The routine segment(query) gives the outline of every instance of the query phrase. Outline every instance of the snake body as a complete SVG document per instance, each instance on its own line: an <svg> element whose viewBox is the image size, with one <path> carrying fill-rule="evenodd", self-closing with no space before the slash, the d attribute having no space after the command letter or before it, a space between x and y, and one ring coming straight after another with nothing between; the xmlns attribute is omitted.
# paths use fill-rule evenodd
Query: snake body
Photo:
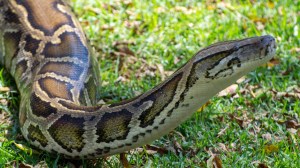
<svg viewBox="0 0 300 168"><path fill-rule="evenodd" d="M90 55L86 38L78 22L64 2L60 0L0 0L0 58L2 63L15 79L21 96L19 112L19 121L22 134L33 145L43 150L53 153L59 153L64 156L74 158L79 157L90 158L110 155L128 150L150 142L169 132L188 118L214 95L234 82L239 78L272 58L275 52L275 39L269 35L219 43L214 44L199 51L184 65L164 81L152 89L130 100L105 106L95 105L99 83L99 75L97 63Z"/></svg>

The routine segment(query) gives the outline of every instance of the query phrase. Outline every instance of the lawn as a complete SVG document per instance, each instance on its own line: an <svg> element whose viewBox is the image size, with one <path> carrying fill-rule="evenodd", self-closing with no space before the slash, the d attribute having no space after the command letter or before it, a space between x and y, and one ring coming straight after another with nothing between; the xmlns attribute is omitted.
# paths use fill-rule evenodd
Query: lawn
<svg viewBox="0 0 300 168"><path fill-rule="evenodd" d="M157 0L149 1L127 0L103 0L99 1L87 0L71 0L71 5L94 49L94 55L99 60L101 71L102 83L101 102L115 102L133 97L155 86L182 65L200 49L218 41L229 40L269 34L275 37L277 44L277 50L275 59L245 76L228 90L212 98L204 109L199 111L169 134L148 145L128 152L126 156L130 166L137 167L209 167L215 166L232 167L300 167L300 33L300 1L289 0L265 1L254 0L244 1L206 1L200 2L196 0ZM13 80L5 70L0 70L0 167L30 166L67 167L73 165L81 165L85 167L121 167L119 155L92 160L67 161L58 155L52 156L46 153L32 149L22 136L18 124L18 110L19 96Z"/></svg>

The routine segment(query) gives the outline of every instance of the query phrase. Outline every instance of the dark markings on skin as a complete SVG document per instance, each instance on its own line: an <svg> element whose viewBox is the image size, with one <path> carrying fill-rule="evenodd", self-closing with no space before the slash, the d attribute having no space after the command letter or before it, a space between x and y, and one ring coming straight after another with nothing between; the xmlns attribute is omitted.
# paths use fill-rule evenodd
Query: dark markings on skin
<svg viewBox="0 0 300 168"><path fill-rule="evenodd" d="M85 131L84 128L84 122L85 122L84 118L75 118L70 115L63 115L63 116L53 123L48 130L52 138L63 148L69 152L72 152L72 149L76 149L79 153L81 151L85 144L83 141L83 135Z"/></svg>
<svg viewBox="0 0 300 168"><path fill-rule="evenodd" d="M182 104L181 107L188 107L190 105L188 104Z"/></svg>
<svg viewBox="0 0 300 168"><path fill-rule="evenodd" d="M87 88L89 87L84 87L80 90L79 99L79 104L82 106L87 106L90 104L87 104L89 100L90 99L86 99L86 95L85 92L86 88ZM90 96L89 93L88 96ZM88 90L90 90L89 88ZM92 105L94 105L93 103Z"/></svg>
<svg viewBox="0 0 300 168"><path fill-rule="evenodd" d="M235 57L228 61L227 66L227 68L225 68L216 73L217 74L211 75L210 76L209 72L208 70L205 77L207 78L216 79L221 77L225 77L229 75L233 74L234 70L233 71L233 66L241 67L239 66L241 66L241 62L239 58ZM227 72L225 71L231 71L226 73L227 74L222 74L223 72ZM209 70L214 68L212 67ZM215 67L217 65L216 63Z"/></svg>
<svg viewBox="0 0 300 168"><path fill-rule="evenodd" d="M160 123L158 123L162 125L163 123L164 125L165 119L162 119Z"/></svg>
<svg viewBox="0 0 300 168"><path fill-rule="evenodd" d="M234 72L232 67L228 67L225 69L223 69L218 72L214 75L213 76L209 76L209 72L206 77L211 77L209 78L216 79L221 77L225 77L229 75L233 74L233 72ZM225 71L230 71L230 73L224 74L222 75L223 72L227 72Z"/></svg>
<svg viewBox="0 0 300 168"><path fill-rule="evenodd" d="M175 108L172 108L172 109L168 111L167 116L168 117L170 117L172 114Z"/></svg>
<svg viewBox="0 0 300 168"><path fill-rule="evenodd" d="M168 117L170 117L172 115L173 111L179 107L180 102L183 102L185 97L186 92L183 92L180 96L179 100L175 103L175 105L172 109L168 111L167 116Z"/></svg>
<svg viewBox="0 0 300 168"><path fill-rule="evenodd" d="M269 48L270 48L270 44L268 44L265 46L261 45L259 49L261 57L260 55L260 59L261 59L268 55L270 51Z"/></svg>
<svg viewBox="0 0 300 168"><path fill-rule="evenodd" d="M224 57L220 58L222 59L216 60L216 62L209 68L208 68L206 72L206 76L204 77L213 79L217 78L218 74L221 72L223 72L229 69L232 69L232 67L228 67L219 71L219 72L214 75L212 75L209 73L209 69L210 70L214 69L217 65L219 65L221 61L229 55L233 53L225 54L224 52Z"/></svg>
<svg viewBox="0 0 300 168"><path fill-rule="evenodd" d="M122 145L120 145L116 148L121 148L125 146L123 143Z"/></svg>
<svg viewBox="0 0 300 168"><path fill-rule="evenodd" d="M102 149L97 149L95 150L97 155L101 155L103 153L103 149L101 148Z"/></svg>
<svg viewBox="0 0 300 168"><path fill-rule="evenodd" d="M86 156L84 156L84 159L94 158L97 157L97 153L91 153Z"/></svg>
<svg viewBox="0 0 300 168"><path fill-rule="evenodd" d="M33 114L39 117L43 117L45 118L52 114L56 114L57 113L57 109L53 107L52 107L50 103L42 100L34 93L31 95L30 104L32 111Z"/></svg>
<svg viewBox="0 0 300 168"><path fill-rule="evenodd" d="M141 136L145 136L147 134L143 133L138 134Z"/></svg>
<svg viewBox="0 0 300 168"><path fill-rule="evenodd" d="M232 58L227 64L228 67L232 67L233 65L237 65L237 67L241 67L241 62L239 58L235 57L236 58Z"/></svg>
<svg viewBox="0 0 300 168"><path fill-rule="evenodd" d="M171 116L173 111L178 108L180 103L183 102L186 95L187 90L188 91L186 88L185 90L180 96L179 100L176 102L174 107L167 113L167 117L170 117Z"/></svg>
<svg viewBox="0 0 300 168"><path fill-rule="evenodd" d="M99 155L105 154L110 152L111 148L109 147L103 147L105 148L96 149L96 154Z"/></svg>
<svg viewBox="0 0 300 168"><path fill-rule="evenodd" d="M209 65L213 63L216 65L218 64L220 60L221 60L230 54L237 50L237 47L233 46L233 48L226 50L222 51L212 52L211 54L201 58L194 62L193 63L193 67L194 69L196 65L197 66L200 63L204 61L207 61L207 65ZM204 49L202 50L204 50L208 49L206 48ZM201 52L200 50L199 52Z"/></svg>
<svg viewBox="0 0 300 168"><path fill-rule="evenodd" d="M121 140L126 139L127 136L130 130L129 126L128 126L131 120L133 114L128 111L124 108L123 110L115 112L107 113L105 113L99 121L96 126L96 135L98 136L97 143L103 142L107 142L107 143L111 142L115 140Z"/></svg>
<svg viewBox="0 0 300 168"><path fill-rule="evenodd" d="M80 110L86 112L94 112L100 109L101 107L100 105L96 106L82 106L72 103L67 102L62 100L57 101L63 106L71 110Z"/></svg>
<svg viewBox="0 0 300 168"><path fill-rule="evenodd" d="M260 54L266 56L273 50L269 48L271 47L270 45L271 43L269 42L276 40L273 38L269 39L271 38L261 38L260 43L261 41L261 46L260 44L261 49L259 50L263 50L264 48L264 54ZM275 48L277 47L275 46L274 46Z"/></svg>
<svg viewBox="0 0 300 168"><path fill-rule="evenodd" d="M138 135L132 137L132 142L137 142L137 141L139 137Z"/></svg>
<svg viewBox="0 0 300 168"><path fill-rule="evenodd" d="M41 146L46 147L48 143L48 141L44 135L43 135L41 130L40 129L38 125L36 126L30 125L28 128L28 137L27 135L28 139L29 139L34 142L34 141L38 141L41 145Z"/></svg>
<svg viewBox="0 0 300 168"><path fill-rule="evenodd" d="M238 48L236 47L234 47L228 50L217 52L207 56L193 63L193 67L194 67L201 62L205 60L209 62L206 64L210 64L214 63L211 67L211 69L215 66L219 64L220 61L229 55L230 55L234 52L238 50Z"/></svg>
<svg viewBox="0 0 300 168"><path fill-rule="evenodd" d="M82 73L83 73L84 69L84 68L74 63L70 62L47 62L41 69L39 72L39 74L42 74L52 72L59 75L70 78L70 79L75 80L79 80Z"/></svg>
<svg viewBox="0 0 300 168"><path fill-rule="evenodd" d="M139 118L140 122L141 120L140 127L144 128L148 126L153 124L155 119L166 106L173 100L174 96L176 93L176 89L178 84L182 77L183 73L179 73L161 87L148 96L144 98L140 101L134 104L133 105L133 106L138 108L140 106L145 102L149 101L153 101L153 105L142 113Z"/></svg>
<svg viewBox="0 0 300 168"><path fill-rule="evenodd" d="M132 144L131 143L127 143L124 145L128 146L132 146Z"/></svg>
<svg viewBox="0 0 300 168"><path fill-rule="evenodd" d="M97 117L93 116L88 120L90 121L92 121Z"/></svg>
<svg viewBox="0 0 300 168"><path fill-rule="evenodd" d="M255 53L259 53L259 55L258 59L261 59L265 57L265 55L263 55L265 51L266 47L265 49L264 43L263 45L262 42L259 42L257 43L243 47L243 49L239 51L239 55L247 55L251 58L246 59L248 60L251 59L252 56L250 55L253 55Z"/></svg>
<svg viewBox="0 0 300 168"><path fill-rule="evenodd" d="M146 130L146 132L150 134L152 131L153 130Z"/></svg>
<svg viewBox="0 0 300 168"><path fill-rule="evenodd" d="M31 70L32 72L36 72L36 70L40 64L40 61L36 59L35 60L34 59L32 63Z"/></svg>
<svg viewBox="0 0 300 168"><path fill-rule="evenodd" d="M77 58L85 63L88 63L88 59L89 54L87 49L82 43L80 39L76 33L72 32L66 32L62 34L58 37L61 39L61 43L57 44L48 43L45 45L45 49L43 53L42 54L46 56L44 57L54 57L58 58L63 57L70 57ZM89 67L87 64L86 67Z"/></svg>
<svg viewBox="0 0 300 168"><path fill-rule="evenodd" d="M270 53L269 49L270 45L268 44L265 49L265 54L264 55L266 56Z"/></svg>
<svg viewBox="0 0 300 168"><path fill-rule="evenodd" d="M38 57L34 57L33 61L30 62L29 65L31 64L30 68L32 73L32 74L36 74L37 70L38 69L41 62L40 61L39 59L38 61Z"/></svg>
<svg viewBox="0 0 300 168"><path fill-rule="evenodd" d="M110 151L110 147L105 147L103 150L104 153L108 153Z"/></svg>
<svg viewBox="0 0 300 168"><path fill-rule="evenodd" d="M26 41L24 48L25 51L32 53L33 57L35 55L40 43L40 40L37 40L33 38L29 35L28 34L25 38L25 43Z"/></svg>
<svg viewBox="0 0 300 168"><path fill-rule="evenodd" d="M42 90L46 92L49 96L51 98L58 98L56 97L62 98L68 100L73 100L72 94L70 91L73 87L71 84L63 81L61 81L51 77L44 77L46 78L39 79L38 82Z"/></svg>
<svg viewBox="0 0 300 168"><path fill-rule="evenodd" d="M63 25L69 25L73 27L74 27L74 25L70 16L62 12L57 8L58 4L64 5L59 1L53 0L46 0L41 3L39 3L36 1L32 1L16 0L16 2L26 8L27 14L27 20L29 20L31 25L33 27L42 31L47 35L52 36L55 31Z"/></svg>
<svg viewBox="0 0 300 168"><path fill-rule="evenodd" d="M11 23L9 24L14 23L18 24L19 23L19 19L17 15L10 10L6 11L5 10L4 17L4 21L7 23Z"/></svg>
<svg viewBox="0 0 300 168"><path fill-rule="evenodd" d="M19 62L16 64L16 66L15 70L14 75L16 79L20 79L27 69L28 69L27 60L23 60ZM20 85L22 84L21 82Z"/></svg>
<svg viewBox="0 0 300 168"><path fill-rule="evenodd" d="M204 61L208 61L206 64L206 66L212 64L214 64L210 67L207 67L206 73L207 72L208 74L208 70L212 69L213 68L220 63L220 61L237 50L237 48L235 47L230 50L228 50L220 52L215 53L201 59L193 63L193 65L189 76L187 81L186 88L183 94L185 94L195 83L198 79L197 72L197 68L198 68L205 65L201 65L202 62ZM207 78L211 78L211 77L206 74Z"/></svg>

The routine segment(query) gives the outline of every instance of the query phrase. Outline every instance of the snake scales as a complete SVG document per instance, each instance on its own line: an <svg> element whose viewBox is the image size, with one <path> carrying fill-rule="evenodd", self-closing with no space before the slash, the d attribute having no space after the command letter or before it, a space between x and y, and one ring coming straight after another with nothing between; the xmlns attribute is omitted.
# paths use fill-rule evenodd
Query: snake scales
<svg viewBox="0 0 300 168"><path fill-rule="evenodd" d="M128 150L150 142L169 132L189 117L210 98L245 74L271 59L275 52L275 39L269 35L232 41L217 43L201 50L192 57L189 61L166 80L147 92L130 100L105 106L95 105L97 92L99 85L97 64L90 55L87 45L87 41L76 19L65 4L60 0L0 0L0 54L1 62L17 81L17 86L21 96L19 119L22 134L31 144L49 152L57 152L67 157L84 157L89 158L110 155Z"/></svg>

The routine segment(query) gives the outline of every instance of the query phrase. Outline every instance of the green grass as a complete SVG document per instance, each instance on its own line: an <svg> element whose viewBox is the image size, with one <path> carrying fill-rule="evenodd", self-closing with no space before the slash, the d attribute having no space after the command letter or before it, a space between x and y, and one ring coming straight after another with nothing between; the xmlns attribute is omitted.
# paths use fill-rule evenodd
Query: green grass
<svg viewBox="0 0 300 168"><path fill-rule="evenodd" d="M273 35L277 42L276 64L261 67L247 75L245 80L239 84L239 92L233 96L219 97L214 97L206 108L178 127L176 131L159 139L152 143L161 149L167 149L164 154L151 154L148 147L144 147L143 151L134 150L126 156L130 164L136 167L205 167L212 154L216 154L222 162L223 167L254 167L266 165L270 167L300 167L300 132L299 128L300 102L299 97L285 94L280 96L279 92L300 95L300 2L292 0L272 1L235 1L199 2L195 0L172 0L140 1L136 0L126 1L96 1L72 0L72 6L95 50L94 54L100 62L102 81L102 98L106 101L117 101L132 97L152 88L162 80L164 75L174 71L182 65L200 49L215 42L267 34ZM68 167L71 163L58 156L51 156L44 152L37 154L29 154L17 148L14 142L28 146L27 142L22 138L17 122L18 96L11 77L4 72L0 76L0 86L12 87L11 91L0 94L0 105L2 109L0 115L0 164L4 167L12 167L23 164L34 165L47 165L51 167ZM81 164L85 167L120 167L119 155L103 159L88 161L78 161L72 164ZM115 46L116 42L123 42L128 44ZM117 80L121 75L124 80ZM159 71L159 67L163 67L163 71Z"/></svg>

